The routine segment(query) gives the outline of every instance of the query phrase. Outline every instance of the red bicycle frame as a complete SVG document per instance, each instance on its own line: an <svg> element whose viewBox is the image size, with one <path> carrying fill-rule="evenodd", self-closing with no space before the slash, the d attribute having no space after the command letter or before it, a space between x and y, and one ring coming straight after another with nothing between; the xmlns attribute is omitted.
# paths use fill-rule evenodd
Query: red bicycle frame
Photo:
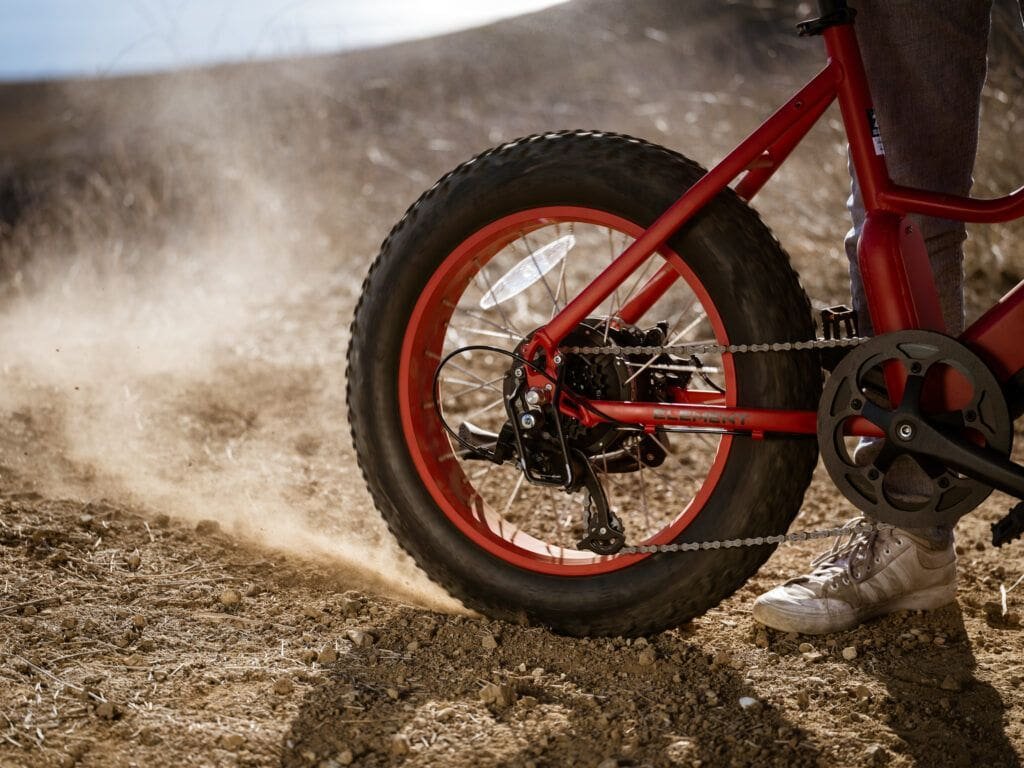
<svg viewBox="0 0 1024 768"><path fill-rule="evenodd" d="M530 361L541 351L552 362L563 339L567 336L700 210L743 173L734 191L749 201L764 185L834 100L838 100L867 217L859 239L858 258L871 318L876 334L913 329L946 330L923 238L906 216L917 213L968 222L1003 222L1024 216L1024 186L1008 196L987 200L941 194L896 185L889 176L881 146L876 146L872 101L852 23L827 27L823 33L829 63L821 72L694 185L545 326L537 331L522 353ZM745 408L685 401L670 403L593 401L594 411L563 404L563 409L589 426L609 418L651 429L664 426L745 433L758 437L771 433L816 434L816 412ZM1019 339L1024 327L1024 280L964 332L960 339L986 362L1003 383L1024 367L1024 346ZM620 311L624 323L635 323L658 300L679 276L674 268L666 263ZM848 425L851 435L877 436L882 432L865 420L857 418ZM531 384L543 386L547 379L537 372L527 374Z"/></svg>

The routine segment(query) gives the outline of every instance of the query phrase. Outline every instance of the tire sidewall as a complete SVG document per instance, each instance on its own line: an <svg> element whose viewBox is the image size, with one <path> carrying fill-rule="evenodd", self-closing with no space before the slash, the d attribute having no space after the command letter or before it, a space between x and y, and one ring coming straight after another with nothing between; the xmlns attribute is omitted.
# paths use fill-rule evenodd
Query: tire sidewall
<svg viewBox="0 0 1024 768"><path fill-rule="evenodd" d="M555 576L519 568L481 549L446 517L422 483L406 444L399 414L397 373L405 330L424 285L446 257L471 234L505 216L532 208L573 204L604 211L646 227L704 172L667 151L633 141L594 140L547 153L524 144L484 158L474 171L454 174L422 198L386 243L357 312L350 359L350 410L358 455L378 504L401 542L438 582L457 588L465 602L505 618L538 621L571 632L677 621L715 604L752 573L771 551L724 550L650 556L625 569L584 577ZM777 281L744 271L744 256L756 251L786 260L774 239L745 205L722 195L669 243L699 278L721 316L731 343L789 340L807 330L793 321L792 311L763 311L779 300ZM798 486L808 474L808 449L794 451L794 442L733 437L728 460L711 496L678 540L722 539L782 532L794 516L803 492L772 492L788 474ZM735 359L739 403L764 407L815 408L806 392L792 386L794 378L816 375L813 367L750 355Z"/></svg>

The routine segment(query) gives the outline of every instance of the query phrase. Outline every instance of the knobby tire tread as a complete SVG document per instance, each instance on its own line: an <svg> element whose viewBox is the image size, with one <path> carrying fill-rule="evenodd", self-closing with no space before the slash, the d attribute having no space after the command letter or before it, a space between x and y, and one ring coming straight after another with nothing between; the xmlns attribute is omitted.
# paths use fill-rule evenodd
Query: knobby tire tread
<svg viewBox="0 0 1024 768"><path fill-rule="evenodd" d="M360 470L375 503L393 535L429 577L470 608L496 618L547 625L558 632L573 635L643 635L669 628L700 615L736 591L775 550L771 545L714 552L718 560L663 553L649 559L681 558L672 568L677 569L679 585L672 594L636 594L630 575L639 565L602 577L601 587L614 611L580 610L576 603L530 610L532 595L524 594L518 601L471 582L450 560L455 553L426 550L421 528L403 508L402 489L390 487L382 462L397 461L394 451L405 451L405 443L383 445L374 427L380 426L372 407L373 387L362 371L376 353L381 309L391 297L394 283L385 273L402 269L406 253L397 244L436 200L443 199L453 188L474 179L486 180L507 171L506 163L526 171L559 156L570 169L575 161L643 178L683 177L691 183L705 173L701 166L670 150L627 136L593 131L570 131L529 136L486 151L447 173L408 209L386 238L365 279L354 315L347 358L346 389L351 431ZM788 338L729 338L734 343L807 340L814 335L810 304L784 251L754 211L727 189L689 224L704 235L750 244L747 264L721 264L723 270L746 269L753 280L768 283L774 304L747 310L760 312ZM760 470L764 477L744 478L749 486L761 489L763 497L750 499L752 519L763 527L752 535L782 533L798 511L816 461L816 443L808 438L784 441L786 458ZM791 393L775 407L816 407L821 381L815 353L805 353L795 372L776 365L785 381L774 389ZM515 583L515 568L480 550L484 571L489 557L496 567L478 577ZM698 516L679 540L733 537L714 535L714 524ZM779 451L776 440L764 440L761 449ZM778 471L788 471L788 482L779 482Z"/></svg>

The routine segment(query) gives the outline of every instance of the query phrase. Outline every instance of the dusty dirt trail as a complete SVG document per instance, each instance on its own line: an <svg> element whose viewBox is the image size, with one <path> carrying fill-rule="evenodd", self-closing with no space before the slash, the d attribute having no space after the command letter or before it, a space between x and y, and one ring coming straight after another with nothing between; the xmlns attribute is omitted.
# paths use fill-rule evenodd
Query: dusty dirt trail
<svg viewBox="0 0 1024 768"><path fill-rule="evenodd" d="M958 605L930 615L898 615L842 635L810 640L757 630L748 613L754 595L806 565L813 547L781 549L735 597L692 624L647 640L573 640L467 615L421 576L383 530L355 468L343 403L346 332L361 280L382 236L410 201L451 165L494 143L552 127L596 127L644 136L710 163L818 65L817 46L791 37L795 9L646 0L638 3L580 2L482 30L364 53L146 78L0 88L0 248L4 298L0 406L0 765L602 765L1017 765L1024 746L1019 593L1010 591L1008 617L992 602L1024 572L1022 547L1001 556L986 546L987 526L1007 508L998 494L960 526L961 585ZM844 300L845 158L833 114L757 203L791 253L811 297L825 305ZM1022 131L1012 107L1021 82L1007 62L1002 42L986 97L986 148L977 173L982 193L1009 188L1024 168L1008 151ZM1021 276L1015 229L999 228L975 237L970 258L974 308L998 295ZM797 525L833 525L851 515L819 472Z"/></svg>

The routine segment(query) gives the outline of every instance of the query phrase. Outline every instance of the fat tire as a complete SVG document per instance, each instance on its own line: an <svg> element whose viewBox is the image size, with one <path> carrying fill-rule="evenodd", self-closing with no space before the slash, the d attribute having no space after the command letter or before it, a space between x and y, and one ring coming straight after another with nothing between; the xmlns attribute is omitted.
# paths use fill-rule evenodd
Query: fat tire
<svg viewBox="0 0 1024 768"><path fill-rule="evenodd" d="M430 577L468 607L502 620L543 625L559 633L577 636L649 634L677 626L706 612L738 589L769 557L775 546L655 554L625 569L592 576L555 576L519 568L488 553L462 534L438 507L421 481L405 442L398 407L399 354L412 309L431 275L460 242L492 221L515 212L540 206L581 205L610 212L646 227L706 172L701 166L671 151L625 135L576 131L529 136L487 151L446 174L411 207L386 238L365 280L352 323L347 372L348 412L358 463L375 504L400 544ZM733 344L807 340L815 336L810 305L785 252L754 211L728 189L708 205L668 243L704 284ZM737 538L785 532L798 511L818 456L814 438L736 438L719 482L702 510L676 541ZM814 352L775 352L735 356L737 394L740 405L815 410L821 390L820 364Z"/></svg>

